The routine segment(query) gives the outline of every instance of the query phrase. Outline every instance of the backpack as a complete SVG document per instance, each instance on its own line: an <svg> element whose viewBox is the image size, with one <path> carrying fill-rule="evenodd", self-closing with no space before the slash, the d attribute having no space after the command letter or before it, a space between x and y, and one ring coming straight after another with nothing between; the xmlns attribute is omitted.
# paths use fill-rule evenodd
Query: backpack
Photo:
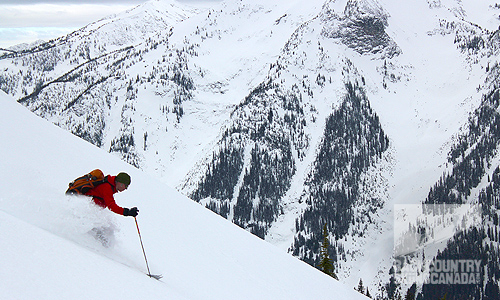
<svg viewBox="0 0 500 300"><path fill-rule="evenodd" d="M68 194L78 194L83 195L91 189L103 183L107 182L107 175L105 178L102 170L96 169L89 173L82 176L76 179L69 183L69 187L65 193Z"/></svg>

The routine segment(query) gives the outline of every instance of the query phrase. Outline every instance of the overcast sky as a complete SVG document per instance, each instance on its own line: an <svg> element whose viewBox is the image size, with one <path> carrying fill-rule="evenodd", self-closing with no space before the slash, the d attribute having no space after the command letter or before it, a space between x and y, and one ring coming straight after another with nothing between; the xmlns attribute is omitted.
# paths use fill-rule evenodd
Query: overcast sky
<svg viewBox="0 0 500 300"><path fill-rule="evenodd" d="M98 20L108 15L120 12L129 9L148 0L0 0L0 48L6 48L10 46L25 42L32 42L40 39L47 40L67 34L90 23ZM176 0L179 2L189 4L194 4L198 2L213 2L222 0Z"/></svg>

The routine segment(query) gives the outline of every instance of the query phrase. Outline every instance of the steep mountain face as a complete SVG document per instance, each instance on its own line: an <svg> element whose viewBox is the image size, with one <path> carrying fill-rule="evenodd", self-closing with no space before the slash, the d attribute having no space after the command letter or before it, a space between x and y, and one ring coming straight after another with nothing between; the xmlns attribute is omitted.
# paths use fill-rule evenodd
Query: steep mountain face
<svg viewBox="0 0 500 300"><path fill-rule="evenodd" d="M403 268L416 267L422 271L428 271L436 262L447 261L462 261L474 259L478 261L477 280L469 279L466 284L459 280L451 284L436 284L432 281L418 282L409 281L397 282L389 289L394 297L399 293L411 295L416 299L432 299L441 298L445 295L451 295L451 299L497 299L500 294L498 285L500 270L497 263L500 255L500 246L498 236L499 218L498 177L500 169L498 151L500 134L499 129L499 104L500 94L498 77L499 31L485 28L463 21L441 21L441 35L454 35L454 43L471 65L481 65L484 72L484 81L477 89L481 99L479 106L470 113L468 121L460 133L454 139L447 156L446 169L439 179L431 188L423 203L430 206L447 207L464 204L480 207L481 221L456 231L436 254L425 263L425 257L430 254L422 249L404 257ZM424 223L418 228L422 234L421 241L432 240L433 227ZM464 11L460 10L460 17L466 15ZM413 287L408 288L413 282Z"/></svg>
<svg viewBox="0 0 500 300"><path fill-rule="evenodd" d="M335 52L342 52L333 44L339 39L332 37L331 28L337 26L339 31L353 23L339 17L325 5L320 16L302 25L287 42L279 59L272 64L268 76L232 111L230 124L224 127L216 150L206 158L205 174L193 175L185 185L191 197L242 227L263 238L269 233L269 229L285 211L287 194L303 186L304 190L296 201L303 204L301 215L296 219L297 231L294 244L289 248L294 254L312 264L318 259L321 230L326 221L328 230L338 239L345 235L353 219L353 212L356 202L359 179L388 147L389 142L382 129L377 116L371 109L363 88L364 80L347 57L335 57ZM383 33L383 29L368 31L358 37L373 40L373 49L364 48L363 52L385 52L394 55L396 47ZM370 14L371 10L362 12L355 2L349 2L346 10L349 14L346 18L362 15L373 22L384 15ZM313 160L313 170L306 170Z"/></svg>
<svg viewBox="0 0 500 300"><path fill-rule="evenodd" d="M382 57L391 57L400 53L400 50L395 42L389 36L384 30L388 25L388 14L377 2L371 1L353 1L347 1L343 14L338 14L329 8L332 2L326 4L322 17L325 23L323 30L323 35L329 38L339 39L344 44L361 54L371 53L373 54L380 53Z"/></svg>
<svg viewBox="0 0 500 300"><path fill-rule="evenodd" d="M93 23L65 37L25 50L0 54L0 88L13 96L32 111L135 166L156 175L196 201L229 220L314 266L318 264L324 224L329 232L330 252L340 279L354 286L361 277L372 293L382 297L390 297L416 290L408 280L398 282L390 271L392 264L392 212L394 203L478 203L488 207L483 227L461 234L436 256L452 254L465 241L474 241L482 245L478 253L484 253L484 266L490 266L498 256L496 234L498 225L497 200L498 135L496 126L498 110L498 31L491 29L500 5L488 4L488 23L482 19L482 10L462 1L409 1L405 7L393 0L225 1L205 11L183 6L173 1L149 1L128 12ZM483 285L472 287L471 293L493 296L498 289L497 269L491 266ZM444 290L419 284L418 289L422 298L442 297ZM469 123L461 132L462 118L471 112ZM423 259L417 255L406 260L416 264Z"/></svg>
<svg viewBox="0 0 500 300"><path fill-rule="evenodd" d="M164 43L167 36L171 34L173 25L200 11L181 7L169 1L151 1L119 15L102 19L68 35L33 48L14 53L5 53L2 57L3 70L0 80L0 85L3 90L19 99L18 101L40 116L52 121L59 126L88 141L111 152L118 152L124 160L137 167L142 163L137 147L133 118L136 107L138 87L142 82L155 79L156 84L167 87L175 93L175 98L160 106L165 115L171 113L179 117L182 113L181 101L190 97L189 91L192 87L189 79L181 75L181 70L186 67L183 57L189 49L181 49L176 56L171 55L168 59L171 63L157 69L152 68L149 73L141 76L129 70L143 60L146 53ZM167 58L159 56L159 60L166 61Z"/></svg>
<svg viewBox="0 0 500 300"><path fill-rule="evenodd" d="M382 199L372 198L367 211L360 210L364 200L360 191L363 184L361 179L368 169L378 161L389 146L389 140L382 129L377 116L370 107L368 100L359 87L348 84L345 98L339 109L328 116L319 150L314 162L312 170L304 184L306 189L300 201L304 201L309 205L302 215L296 221L296 235L290 251L313 265L318 265L318 252L311 251L321 238L320 232L324 222L337 241L341 239L351 230L350 234L363 234L363 222L359 219L354 221L361 216L367 217L383 205ZM333 252L341 256L342 247L338 246ZM353 230L353 222L357 228Z"/></svg>
<svg viewBox="0 0 500 300"><path fill-rule="evenodd" d="M417 296L427 300L445 295L459 295L452 299L496 299L500 295L498 283L500 276L498 261L500 254L500 247L498 234L500 206L498 179L500 171L498 148L500 143L500 117L499 112L500 106L500 94L498 78L499 69L498 64L499 39L498 30L493 32L463 25L454 27L456 31L456 41L460 49L468 54L470 61L478 62L483 58L487 58L486 79L483 86L479 89L482 93L480 106L471 113L465 131L458 136L448 155L448 169L431 189L424 203L429 204L469 204L478 205L482 210L482 223L467 228L454 234L444 249L440 250L433 260L464 260L474 258L480 260L479 284L462 284L440 285L427 283L422 285L422 292ZM468 29L474 35L464 35L464 29ZM429 233L431 228L423 227Z"/></svg>
<svg viewBox="0 0 500 300"><path fill-rule="evenodd" d="M233 111L229 123L223 128L215 149L195 171L191 173L182 188L190 197L251 232L274 243L281 244L294 255L313 265L318 264L323 224L327 224L332 240L362 236L368 227L380 222L375 215L387 200L381 196L387 188L387 182L377 181L391 164L388 153L389 142L377 115L372 109L365 91L365 80L349 57L341 54L359 42L352 39L345 45L341 34L335 35L334 31L343 32L361 15L370 22L384 24L386 16L378 10L360 10L370 5L359 2L348 2L344 13L333 10L330 2L325 4L317 17L299 27L286 43L280 56L270 67L268 75ZM358 52L374 57L393 57L400 52L381 27L375 30L365 30L358 38L372 41L372 47L366 45ZM331 252L339 266L356 256L346 258L346 251L340 241L331 246Z"/></svg>
<svg viewBox="0 0 500 300"><path fill-rule="evenodd" d="M144 41L153 36L157 36L169 31L173 25L200 11L193 8L189 9L177 7L174 2L164 1L151 1L123 13L107 17L86 26L70 34L39 45L31 49L24 49L11 52L0 53L3 61L7 61L17 67L16 70L2 70L2 90L6 90L17 98L22 98L28 96L42 87L64 74L84 65L113 53L126 51L128 47L144 43ZM22 70L22 73L15 73Z"/></svg>
<svg viewBox="0 0 500 300"><path fill-rule="evenodd" d="M262 78L270 60L277 55L287 38L300 23L316 14L322 1L311 2L306 9L298 9L300 1L267 3L251 2L222 3L217 10L211 9L204 12L169 1L151 1L119 16L103 19L69 35L32 49L14 53L9 52L2 55L1 65L0 88L15 97L32 111L94 144L108 151L116 153L132 165L157 173L172 185L176 185L195 163L199 153L215 138L231 110L251 90L253 82ZM197 138L186 140L185 131L189 131ZM241 24L246 32L236 31L234 24ZM173 167L178 172L170 172Z"/></svg>

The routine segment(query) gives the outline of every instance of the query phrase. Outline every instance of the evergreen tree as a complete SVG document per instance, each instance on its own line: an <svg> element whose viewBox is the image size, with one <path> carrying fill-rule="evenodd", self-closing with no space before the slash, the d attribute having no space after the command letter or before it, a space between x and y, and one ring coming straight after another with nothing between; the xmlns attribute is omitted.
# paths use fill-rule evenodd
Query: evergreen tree
<svg viewBox="0 0 500 300"><path fill-rule="evenodd" d="M391 276L389 283L386 284L386 289L388 297L388 299L397 299L398 294L397 290L399 285L396 280L395 276L395 272L394 267L391 267L389 273Z"/></svg>
<svg viewBox="0 0 500 300"><path fill-rule="evenodd" d="M358 284L357 291L361 293L362 294L364 294L364 288L363 284L362 279L360 279Z"/></svg>
<svg viewBox="0 0 500 300"><path fill-rule="evenodd" d="M333 263L329 256L329 250L330 245L328 237L328 233L327 228L325 223L323 227L323 241L321 246L320 255L320 262L318 266L323 272L329 275L338 280L338 278L334 271L334 268Z"/></svg>
<svg viewBox="0 0 500 300"><path fill-rule="evenodd" d="M416 286L415 282L408 290L405 297L405 300L415 300Z"/></svg>

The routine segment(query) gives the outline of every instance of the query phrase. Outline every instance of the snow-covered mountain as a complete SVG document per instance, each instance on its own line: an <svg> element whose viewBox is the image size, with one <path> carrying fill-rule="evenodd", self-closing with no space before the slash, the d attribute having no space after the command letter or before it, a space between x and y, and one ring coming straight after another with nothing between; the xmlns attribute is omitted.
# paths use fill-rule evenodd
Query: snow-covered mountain
<svg viewBox="0 0 500 300"><path fill-rule="evenodd" d="M228 0L203 10L181 5L172 1L151 1L127 12L98 21L57 40L15 53L9 52L0 57L0 88L37 114L178 189L182 193L242 227L312 265L317 265L324 223L330 233L331 251L340 280L354 287L361 280L373 296L392 297L413 290L411 280L393 281L394 204L487 204L485 235L472 234L477 243L489 243L484 265L492 263L498 253L494 236L498 204L494 201L498 143L495 135L498 93L499 5L492 1L426 0L397 1L393 0L296 0L290 1ZM499 288L495 270L492 266L483 284L473 288L485 299ZM420 285L417 292L425 299L443 297L447 290L432 291ZM419 265L418 259L417 255L407 261Z"/></svg>
<svg viewBox="0 0 500 300"><path fill-rule="evenodd" d="M3 299L270 299L306 299L310 297L317 299L367 299L363 295L221 218L150 176L30 113L11 97L0 91L0 136L2 140L0 170L2 189L0 200L1 255L0 290ZM164 275L160 281L149 278L133 218L120 216L92 205L85 197L63 195L69 181L95 167L99 167L107 174L125 171L131 174L132 183L128 191L116 195L117 202L125 207L138 206L140 210L138 220L151 273ZM108 234L112 246L104 247L89 234L93 227L111 227L114 234Z"/></svg>

